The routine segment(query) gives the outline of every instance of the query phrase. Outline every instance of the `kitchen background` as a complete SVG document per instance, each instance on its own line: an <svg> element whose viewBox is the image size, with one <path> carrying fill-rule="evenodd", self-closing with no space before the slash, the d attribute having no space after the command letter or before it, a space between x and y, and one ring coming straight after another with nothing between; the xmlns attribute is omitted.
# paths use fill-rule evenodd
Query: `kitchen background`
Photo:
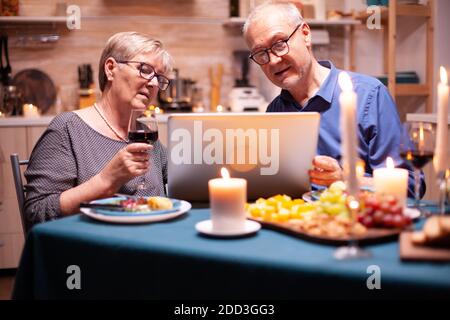
<svg viewBox="0 0 450 320"><path fill-rule="evenodd" d="M65 23L13 23L0 21L0 28L9 35L9 53L13 76L25 68L37 68L48 74L58 89L58 100L48 112L55 113L75 108L78 86L78 65L91 64L93 71L93 79L97 88L98 60L107 39L116 32L133 30L147 33L162 40L169 52L173 55L180 77L195 80L197 103L206 110L210 109L211 72L216 77L222 64L223 70L220 87L220 102L225 108L230 105L229 95L236 79L241 77L241 62L235 52L248 49L241 35L241 23L230 23L230 0L77 0L65 2L52 0L19 0L19 16L48 16L63 15L67 6L76 4L81 10L81 29L69 30ZM338 67L378 76L383 74L384 56L383 32L379 30L369 30L364 23L355 28L353 39L355 56L353 64L349 57L349 34L345 26L314 26L317 37L313 33L313 43L317 40L322 44L313 46L318 59L330 59ZM418 17L400 17L398 22L397 71L416 71L420 79L425 79L426 25ZM450 65L448 55L444 56L443 52L449 52L449 44L444 34L450 27L446 16L450 11L450 1L436 0L434 54L435 77L438 65ZM256 86L266 101L270 101L279 91L270 84L256 65L250 62L250 84ZM326 11L349 13L353 12L364 12L368 2L363 0L326 0ZM406 113L424 112L424 97L402 97L398 99L400 116L404 119ZM262 1L240 0L242 16L252 6ZM311 0L302 3L315 2Z"/></svg>

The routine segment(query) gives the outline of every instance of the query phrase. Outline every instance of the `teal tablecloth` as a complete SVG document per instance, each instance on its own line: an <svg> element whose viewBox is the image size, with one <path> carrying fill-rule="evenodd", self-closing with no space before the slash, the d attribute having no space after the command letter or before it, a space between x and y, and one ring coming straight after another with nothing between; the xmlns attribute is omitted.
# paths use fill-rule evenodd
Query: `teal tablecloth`
<svg viewBox="0 0 450 320"><path fill-rule="evenodd" d="M253 237L227 240L206 238L198 234L194 227L196 222L209 218L209 209L196 209L175 220L160 223L137 225L116 225L97 222L87 217L78 215L35 226L27 239L16 279L13 297L17 299L73 299L109 298L164 299L303 299L388 298L450 298L450 264L408 263L400 261L397 241L369 246L374 258L352 261L337 261L332 258L334 247L307 242L275 231L262 229ZM368 290L366 283L368 277L367 268L372 265L379 266L381 273L381 290ZM69 275L66 269L71 265L79 265L81 273L81 289L68 290L66 284Z"/></svg>

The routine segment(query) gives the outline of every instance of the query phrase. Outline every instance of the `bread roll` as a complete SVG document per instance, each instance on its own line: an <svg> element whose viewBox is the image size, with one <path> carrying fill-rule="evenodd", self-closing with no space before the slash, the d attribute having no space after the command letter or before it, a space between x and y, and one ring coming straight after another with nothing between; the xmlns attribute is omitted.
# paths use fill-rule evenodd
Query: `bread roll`
<svg viewBox="0 0 450 320"><path fill-rule="evenodd" d="M147 199L147 203L149 207L153 210L165 210L172 209L173 207L173 205L170 199L163 197L150 197Z"/></svg>

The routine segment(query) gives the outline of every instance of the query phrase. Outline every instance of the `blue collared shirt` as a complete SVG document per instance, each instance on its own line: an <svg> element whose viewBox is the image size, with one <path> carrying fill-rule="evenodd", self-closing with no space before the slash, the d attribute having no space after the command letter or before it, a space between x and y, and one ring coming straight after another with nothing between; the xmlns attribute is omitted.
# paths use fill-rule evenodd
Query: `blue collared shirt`
<svg viewBox="0 0 450 320"><path fill-rule="evenodd" d="M409 169L409 177L408 196L413 197L414 193L414 181L413 168L400 157L399 150L401 131L401 124L395 103L385 86L377 79L366 75L349 72L357 98L357 107L358 137L359 145L358 149L359 157L365 161L366 167L366 176L372 176L374 169L387 166L385 162L388 156L392 157L397 167ZM338 75L341 70L337 69L330 61L320 61L321 65L330 69L330 73L320 87L316 95L309 99L305 106L300 105L287 90L283 90L268 106L267 112L319 112L321 116L318 143L317 154L329 156L341 162L341 150L340 110L339 97L341 90L338 81ZM421 195L425 194L425 184L422 174L421 189Z"/></svg>

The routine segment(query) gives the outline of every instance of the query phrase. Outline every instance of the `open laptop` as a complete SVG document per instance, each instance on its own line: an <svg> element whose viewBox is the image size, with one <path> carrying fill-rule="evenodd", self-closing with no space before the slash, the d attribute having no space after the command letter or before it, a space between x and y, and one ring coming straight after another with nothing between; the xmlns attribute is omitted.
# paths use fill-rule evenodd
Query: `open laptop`
<svg viewBox="0 0 450 320"><path fill-rule="evenodd" d="M232 177L246 178L247 182L247 197L249 201L278 194L286 194L297 198L310 189L308 170L316 153L320 115L315 112L305 112L301 113L250 113L174 114L168 117L168 196L195 202L205 202L209 201L208 180L220 177L220 169L225 166Z"/></svg>

